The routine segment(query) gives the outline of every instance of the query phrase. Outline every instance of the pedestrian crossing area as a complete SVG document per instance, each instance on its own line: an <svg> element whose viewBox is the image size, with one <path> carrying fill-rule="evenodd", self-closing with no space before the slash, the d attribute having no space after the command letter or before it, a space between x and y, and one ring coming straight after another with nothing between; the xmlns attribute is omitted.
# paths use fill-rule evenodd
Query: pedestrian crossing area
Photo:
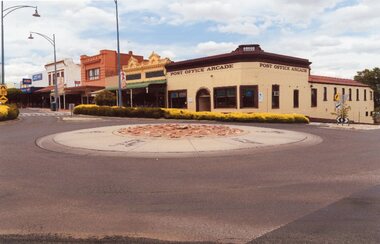
<svg viewBox="0 0 380 244"><path fill-rule="evenodd" d="M20 113L19 117L60 117L69 116L72 114L69 112L29 112L27 113Z"/></svg>

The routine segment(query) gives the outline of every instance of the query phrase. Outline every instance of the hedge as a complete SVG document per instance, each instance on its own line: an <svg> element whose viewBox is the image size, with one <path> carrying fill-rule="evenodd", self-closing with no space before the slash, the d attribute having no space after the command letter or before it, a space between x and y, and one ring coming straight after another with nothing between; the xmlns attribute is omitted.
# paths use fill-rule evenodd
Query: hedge
<svg viewBox="0 0 380 244"><path fill-rule="evenodd" d="M19 112L19 111L16 105L0 105L0 121L10 120L14 120L14 119L18 118Z"/></svg>
<svg viewBox="0 0 380 244"><path fill-rule="evenodd" d="M113 106L113 107L108 106L86 105L79 105L74 108L74 114L92 115L103 116L124 117L147 118L155 118L178 119L201 120L232 121L230 122L255 122L278 123L309 123L309 119L305 116L300 114L287 114L265 113L248 113L234 112L230 113L210 112L194 112L186 110L157 108L130 108Z"/></svg>

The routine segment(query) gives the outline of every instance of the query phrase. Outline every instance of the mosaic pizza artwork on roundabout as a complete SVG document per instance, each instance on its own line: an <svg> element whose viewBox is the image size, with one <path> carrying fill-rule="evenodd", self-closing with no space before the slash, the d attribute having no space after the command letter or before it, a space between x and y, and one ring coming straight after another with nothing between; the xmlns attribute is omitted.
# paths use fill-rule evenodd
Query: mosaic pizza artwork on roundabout
<svg viewBox="0 0 380 244"><path fill-rule="evenodd" d="M321 142L322 138L310 134L286 130L274 129L252 126L229 125L219 124L175 123L165 123L163 124L145 124L110 126L86 129L66 132L47 136L37 140L37 145L48 150L59 152L87 155L117 156L134 157L154 158L169 157L188 157L217 156L252 153L258 150L271 149L275 150L292 146L302 146L313 145Z"/></svg>

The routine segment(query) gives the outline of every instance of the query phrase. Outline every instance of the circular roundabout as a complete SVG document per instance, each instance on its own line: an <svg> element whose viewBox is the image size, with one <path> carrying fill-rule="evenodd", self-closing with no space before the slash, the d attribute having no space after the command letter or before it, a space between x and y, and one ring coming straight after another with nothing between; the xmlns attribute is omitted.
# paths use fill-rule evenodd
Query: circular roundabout
<svg viewBox="0 0 380 244"><path fill-rule="evenodd" d="M135 157L153 158L170 157L187 157L218 156L240 154L247 154L261 150L287 148L297 146L302 146L313 145L321 142L322 138L310 134L292 131L251 126L225 125L213 124L170 123L163 124L150 124L128 125L111 126L71 131L47 136L37 140L37 145L45 149L57 152L69 153L85 155L93 155Z"/></svg>

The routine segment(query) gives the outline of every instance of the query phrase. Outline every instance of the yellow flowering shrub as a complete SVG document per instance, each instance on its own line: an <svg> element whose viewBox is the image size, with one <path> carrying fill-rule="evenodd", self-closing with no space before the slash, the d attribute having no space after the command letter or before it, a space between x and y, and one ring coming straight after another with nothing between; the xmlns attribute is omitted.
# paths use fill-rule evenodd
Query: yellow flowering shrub
<svg viewBox="0 0 380 244"><path fill-rule="evenodd" d="M17 118L19 114L19 110L18 110L17 106L13 105L0 105L0 121L10 120L15 119Z"/></svg>
<svg viewBox="0 0 380 244"><path fill-rule="evenodd" d="M5 120L6 120L6 119L8 115L8 106L2 105L0 105L0 121Z"/></svg>
<svg viewBox="0 0 380 244"><path fill-rule="evenodd" d="M74 112L76 114L82 114L104 116L130 117L153 118L179 119L194 120L213 120L220 121L243 122L256 122L279 123L309 123L309 119L305 116L300 114L287 114L265 113L250 113L234 112L230 113L212 112L193 112L188 110L176 109L154 108L130 108L113 106L111 107L107 106L87 105L80 105L75 107Z"/></svg>
<svg viewBox="0 0 380 244"><path fill-rule="evenodd" d="M234 112L230 113L212 112L194 112L186 110L174 109L163 109L165 112L165 118L172 119L184 119L207 120L227 121L244 122L258 122L291 123L309 123L309 119L305 116L300 114L288 114L266 113L250 113Z"/></svg>

